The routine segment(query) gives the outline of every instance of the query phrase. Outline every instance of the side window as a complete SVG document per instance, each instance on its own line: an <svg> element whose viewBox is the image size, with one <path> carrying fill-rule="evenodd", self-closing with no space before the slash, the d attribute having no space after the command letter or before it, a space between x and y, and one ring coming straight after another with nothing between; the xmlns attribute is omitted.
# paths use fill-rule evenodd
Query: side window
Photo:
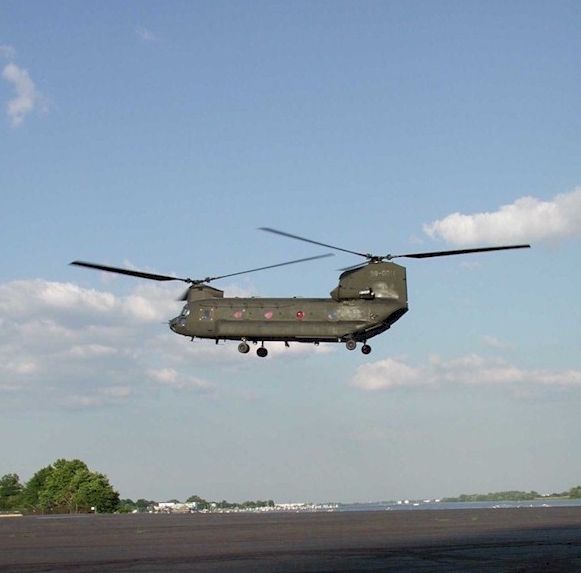
<svg viewBox="0 0 581 573"><path fill-rule="evenodd" d="M213 313L214 309L210 307L211 308L200 308L200 312L199 317L201 321L209 321L213 320Z"/></svg>

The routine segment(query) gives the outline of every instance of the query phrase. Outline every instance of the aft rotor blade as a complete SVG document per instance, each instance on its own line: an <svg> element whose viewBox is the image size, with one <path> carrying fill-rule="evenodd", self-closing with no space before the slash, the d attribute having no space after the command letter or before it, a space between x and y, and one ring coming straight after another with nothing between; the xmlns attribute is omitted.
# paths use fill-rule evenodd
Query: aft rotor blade
<svg viewBox="0 0 581 573"><path fill-rule="evenodd" d="M209 277L202 282L208 282L216 280L235 276L259 271L283 266L304 262L314 260L335 256L331 253L320 255L286 262L262 267L229 274L219 276L215 277Z"/></svg>
<svg viewBox="0 0 581 573"><path fill-rule="evenodd" d="M499 246L493 247L487 247L467 249L449 250L445 251L427 252L396 255L389 256L390 259L403 257L410 258L418 258L416 259L435 257L455 255L485 252L517 249L530 248L530 244L522 244L520 245Z"/></svg>
<svg viewBox="0 0 581 573"><path fill-rule="evenodd" d="M268 232L286 237L291 238L313 244L336 250L353 254L367 258L371 258L371 255L350 250L346 249L320 242L316 241L303 237L281 231L271 228L265 227L261 227L258 229Z"/></svg>
<svg viewBox="0 0 581 573"><path fill-rule="evenodd" d="M157 274L139 271L116 267L109 266L87 262L79 261L74 261L69 264L108 272L126 275L158 281L170 281L177 280L189 283L192 282L190 278L183 278Z"/></svg>

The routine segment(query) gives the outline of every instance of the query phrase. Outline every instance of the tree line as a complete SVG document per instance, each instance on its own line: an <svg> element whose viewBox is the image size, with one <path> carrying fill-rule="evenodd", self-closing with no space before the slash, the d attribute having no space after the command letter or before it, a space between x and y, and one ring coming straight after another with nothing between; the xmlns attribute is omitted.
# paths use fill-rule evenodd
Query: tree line
<svg viewBox="0 0 581 573"><path fill-rule="evenodd" d="M53 463L37 471L28 482L22 484L18 475L14 473L5 474L0 479L0 511L18 511L26 513L78 513L95 511L99 513L109 513L118 512L125 513L150 511L157 502L152 500L140 499L136 501L129 499L120 499L119 494L111 485L106 475L90 470L85 462L77 459L70 460L58 459ZM457 497L444 498L443 501L456 502L491 501L523 501L541 498L554 497L581 499L581 484L561 493L553 493L547 496L534 491L529 492L513 490L480 494L462 494ZM264 507L274 507L275 503L271 500L246 501L241 503L232 503L225 500L219 501L209 501L197 495L192 495L185 502L189 504L195 503L196 510L253 509ZM169 500L178 503L178 500Z"/></svg>
<svg viewBox="0 0 581 573"><path fill-rule="evenodd" d="M71 460L59 459L53 463L37 471L27 483L21 484L18 474L12 473L6 474L0 478L0 511L19 511L29 513L74 513L95 511L101 513L111 513L116 511L120 505L119 493L113 488L104 474L91 471L83 461L76 459Z"/></svg>
<svg viewBox="0 0 581 573"><path fill-rule="evenodd" d="M0 477L0 512L44 513L86 513L90 512L107 513L119 512L124 513L151 511L157 502L153 500L141 499L134 501L130 499L120 499L119 493L114 489L104 474L90 470L85 462L78 459L69 460L59 459L53 463L39 470L24 485L16 473L9 473ZM274 507L274 500L246 501L242 503L232 503L225 500L219 501L209 501L194 494L187 499L186 503L195 503L195 509L201 511L219 509L253 509L263 507ZM169 500L178 503L178 500Z"/></svg>
<svg viewBox="0 0 581 573"><path fill-rule="evenodd" d="M245 501L241 503L233 502L229 502L225 500L217 501L209 501L197 495L192 495L186 499L185 504L195 504L195 511L208 511L230 509L255 509L265 507L269 507L273 508L276 503L272 500L267 500ZM156 501L143 499L134 500L129 499L121 499L118 511L121 513L142 512L151 511L157 503ZM171 499L167 502L181 503L178 499Z"/></svg>
<svg viewBox="0 0 581 573"><path fill-rule="evenodd" d="M208 501L196 495L189 497L186 501L186 503L195 503L198 510L223 509L255 509L265 507L274 507L275 505L274 500L266 500L246 501L241 503L229 502L225 500L219 501Z"/></svg>
<svg viewBox="0 0 581 573"><path fill-rule="evenodd" d="M525 501L543 498L564 498L577 499L581 498L581 486L575 486L566 491L560 492L555 492L548 495L542 495L533 490L528 492L515 490L492 492L484 494L462 494L457 497L448 497L441 500L447 502L469 502L492 501Z"/></svg>

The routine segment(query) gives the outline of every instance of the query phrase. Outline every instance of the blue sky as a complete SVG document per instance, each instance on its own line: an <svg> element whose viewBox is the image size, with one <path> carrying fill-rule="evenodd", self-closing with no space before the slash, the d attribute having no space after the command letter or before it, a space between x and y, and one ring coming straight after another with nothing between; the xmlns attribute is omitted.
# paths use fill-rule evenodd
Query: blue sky
<svg viewBox="0 0 581 573"><path fill-rule="evenodd" d="M124 496L162 499L197 494L208 498L355 501L439 496L502 489L561 490L581 482L581 461L575 456L581 400L579 304L581 213L581 39L577 26L581 10L577 2L170 2L5 2L0 7L0 240L0 433L4 436L0 474L16 471L24 479L58 457L78 457L108 475ZM373 354L350 353L341 345L280 347L274 344L267 360L237 354L236 344L193 343L170 333L164 321L178 313L180 289L68 267L70 260L81 259L195 277L222 274L322 253L324 249L258 232L266 225L354 250L394 253L530 241L533 250L407 262L410 312L387 333L373 340ZM359 262L339 252L337 257L215 283L231 295L324 297L335 286L339 268Z"/></svg>

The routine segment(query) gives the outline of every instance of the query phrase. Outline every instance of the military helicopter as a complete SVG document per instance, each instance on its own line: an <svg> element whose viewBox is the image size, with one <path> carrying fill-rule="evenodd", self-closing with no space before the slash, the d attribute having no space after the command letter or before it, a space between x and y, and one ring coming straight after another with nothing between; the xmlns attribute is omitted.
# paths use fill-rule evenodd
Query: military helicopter
<svg viewBox="0 0 581 573"><path fill-rule="evenodd" d="M528 244L488 247L417 253L376 255L354 251L262 226L263 231L363 257L365 262L342 270L338 285L330 292L330 298L224 298L224 292L209 285L212 281L268 269L334 256L329 253L224 275L199 279L176 277L74 260L72 265L159 281L181 281L190 285L180 300L187 302L179 315L169 321L169 327L175 333L195 339L239 340L238 351L246 355L250 349L249 343L260 344L255 352L260 357L267 357L268 351L264 345L266 341L298 342L304 343L341 342L351 351L356 349L358 343L362 343L361 352L366 355L372 352L368 340L386 331L408 311L406 268L390 261L396 258L410 258L417 259L513 249L531 248Z"/></svg>

